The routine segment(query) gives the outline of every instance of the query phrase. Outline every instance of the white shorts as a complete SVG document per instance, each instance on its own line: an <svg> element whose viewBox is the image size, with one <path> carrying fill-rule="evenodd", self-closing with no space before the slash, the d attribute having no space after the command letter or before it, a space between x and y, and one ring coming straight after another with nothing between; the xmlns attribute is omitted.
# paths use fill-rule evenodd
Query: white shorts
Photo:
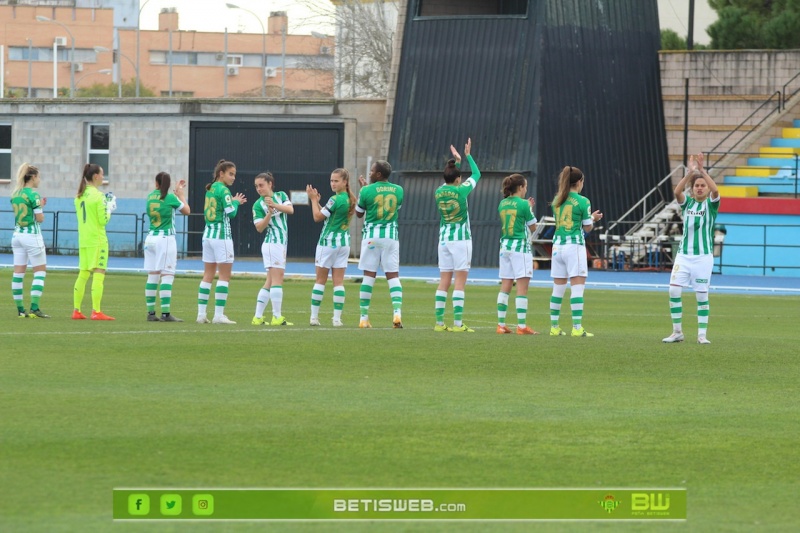
<svg viewBox="0 0 800 533"><path fill-rule="evenodd" d="M531 278L533 273L533 257L531 253L518 252L505 250L501 250L499 256L499 279L512 279L516 280L524 278Z"/></svg>
<svg viewBox="0 0 800 533"><path fill-rule="evenodd" d="M318 245L316 249L315 262L315 266L328 269L335 268L346 268L350 252L350 246L341 246L333 247L321 245Z"/></svg>
<svg viewBox="0 0 800 533"><path fill-rule="evenodd" d="M551 271L551 278L555 278L562 279L576 277L586 277L588 274L587 253L584 245L574 244L568 244L556 245L554 244L552 248Z"/></svg>
<svg viewBox="0 0 800 533"><path fill-rule="evenodd" d="M670 278L670 285L678 285L682 287L690 287L696 292L708 292L710 284L710 279L713 268L713 254L696 255L698 256L680 254L677 254Z"/></svg>
<svg viewBox="0 0 800 533"><path fill-rule="evenodd" d="M232 240L224 239L216 239L204 238L202 241L202 261L205 263L233 263L234 259L233 244Z"/></svg>
<svg viewBox="0 0 800 533"><path fill-rule="evenodd" d="M175 235L148 235L145 240L144 245L144 270L148 272L161 272L165 274L174 274L176 269L177 259L177 249Z"/></svg>
<svg viewBox="0 0 800 533"><path fill-rule="evenodd" d="M391 272L389 273L399 272L399 241L388 238L372 238L368 239L363 239L361 245L361 250L358 268L363 271L377 272L380 266L384 273Z"/></svg>
<svg viewBox="0 0 800 533"><path fill-rule="evenodd" d="M472 249L472 240L466 240L460 241L440 242L438 249L438 264L439 270L444 272L461 271L468 271L471 265Z"/></svg>
<svg viewBox="0 0 800 533"><path fill-rule="evenodd" d="M286 264L286 244L270 243L263 242L261 248L263 261L265 270L268 271L272 268L275 268L285 270Z"/></svg>
<svg viewBox="0 0 800 533"><path fill-rule="evenodd" d="M42 236L41 234L36 234L14 233L11 241L13 253L14 266L27 266L29 262L32 267L37 267L46 264L46 251Z"/></svg>

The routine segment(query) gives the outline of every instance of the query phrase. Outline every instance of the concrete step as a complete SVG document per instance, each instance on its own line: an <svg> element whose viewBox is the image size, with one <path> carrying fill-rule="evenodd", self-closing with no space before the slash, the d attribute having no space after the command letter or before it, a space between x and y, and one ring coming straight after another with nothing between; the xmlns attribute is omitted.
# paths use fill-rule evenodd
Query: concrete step
<svg viewBox="0 0 800 533"><path fill-rule="evenodd" d="M792 158L796 154L800 153L800 148L790 147L760 147L759 152L762 157L779 158Z"/></svg>
<svg viewBox="0 0 800 533"><path fill-rule="evenodd" d="M800 139L777 138L773 138L770 143L771 147L783 147L800 148Z"/></svg>
<svg viewBox="0 0 800 533"><path fill-rule="evenodd" d="M796 127L794 128L783 128L783 131L782 136L785 138L800 138L800 127Z"/></svg>
<svg viewBox="0 0 800 533"><path fill-rule="evenodd" d="M757 186L735 185L719 185L718 188L720 196L728 198L733 197L739 198L752 197L757 197L759 189Z"/></svg>
<svg viewBox="0 0 800 533"><path fill-rule="evenodd" d="M777 177L763 177L751 176L747 177L741 176L725 176L723 182L724 186L744 186L757 187L758 195L767 194L793 194L797 191L800 191L800 187L796 179L783 176Z"/></svg>
<svg viewBox="0 0 800 533"><path fill-rule="evenodd" d="M755 157L753 158L748 158L747 162L748 166L759 167L793 168L795 168L795 163L800 164L800 158L773 158Z"/></svg>
<svg viewBox="0 0 800 533"><path fill-rule="evenodd" d="M759 167L748 166L746 167L736 167L736 176L757 176L768 177L774 175L778 172L779 168Z"/></svg>

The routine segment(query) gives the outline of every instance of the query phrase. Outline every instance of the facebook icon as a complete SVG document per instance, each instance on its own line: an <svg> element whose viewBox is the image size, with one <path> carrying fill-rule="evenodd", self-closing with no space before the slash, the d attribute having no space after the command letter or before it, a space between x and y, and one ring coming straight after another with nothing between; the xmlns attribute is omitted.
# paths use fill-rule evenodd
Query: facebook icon
<svg viewBox="0 0 800 533"><path fill-rule="evenodd" d="M150 511L150 497L146 494L140 494L130 494L128 498L128 509L129 515L140 516L148 515Z"/></svg>

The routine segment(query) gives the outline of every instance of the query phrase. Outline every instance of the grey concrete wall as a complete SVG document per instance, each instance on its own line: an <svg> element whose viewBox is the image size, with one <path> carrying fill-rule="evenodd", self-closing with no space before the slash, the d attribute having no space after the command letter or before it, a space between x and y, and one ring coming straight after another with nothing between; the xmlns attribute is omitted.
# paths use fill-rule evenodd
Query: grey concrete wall
<svg viewBox="0 0 800 533"><path fill-rule="evenodd" d="M756 112L744 127L723 144L722 149L728 148L751 132L762 118L777 107L777 99L755 112L763 104L777 91L783 91L785 83L800 72L800 50L744 50L740 51L720 51L660 52L662 92L670 162L672 168L682 163L683 151L685 96L685 79L689 78L688 152L693 153L711 149L751 114ZM800 88L800 78L790 82L789 93ZM739 146L737 150L745 151L747 146Z"/></svg>
<svg viewBox="0 0 800 533"><path fill-rule="evenodd" d="M226 100L115 101L110 99L66 101L38 100L0 101L0 122L12 124L12 181L0 184L0 247L4 246L13 228L13 219L8 201L14 186L16 169L24 162L36 165L42 174L40 193L48 199L45 228L52 228L54 214L61 211L64 216L59 217L59 246L70 247L75 238L73 199L79 185L87 151L87 124L99 123L110 124L110 134L108 183L100 189L104 192L112 191L119 199L112 230L128 231L133 225L134 216L144 212L142 200L151 189L155 175L161 171L168 171L175 179L200 180L202 186L210 176L189 177L190 128L191 122L204 121L242 122L255 121L287 122L296 121L342 123L345 128L343 165L351 171L353 191L358 191L357 176L366 173L368 160L385 157L381 152L386 104L385 100L316 101L267 104ZM125 250L136 247L132 235L111 234L112 249ZM360 227L354 222L354 251L359 249ZM52 232L46 229L48 244Z"/></svg>

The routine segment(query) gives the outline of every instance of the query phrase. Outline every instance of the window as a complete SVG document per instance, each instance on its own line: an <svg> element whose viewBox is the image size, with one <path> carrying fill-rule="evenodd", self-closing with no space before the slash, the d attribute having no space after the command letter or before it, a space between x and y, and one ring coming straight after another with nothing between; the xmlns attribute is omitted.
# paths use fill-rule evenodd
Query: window
<svg viewBox="0 0 800 533"><path fill-rule="evenodd" d="M419 0L418 16L427 17L439 17L484 16L488 15L501 16L523 16L527 14L529 0Z"/></svg>
<svg viewBox="0 0 800 533"><path fill-rule="evenodd" d="M227 66L242 66L244 61L243 55L239 54L229 54L227 57Z"/></svg>
<svg viewBox="0 0 800 533"><path fill-rule="evenodd" d="M172 97L193 97L195 92L191 91L180 91L172 90ZM160 94L162 98L163 97L169 97L170 95L169 91L164 91L162 90Z"/></svg>
<svg viewBox="0 0 800 533"><path fill-rule="evenodd" d="M105 177L107 181L111 173L109 166L110 126L107 124L88 124L87 135L87 162L100 165L103 168Z"/></svg>
<svg viewBox="0 0 800 533"><path fill-rule="evenodd" d="M10 183L11 175L11 143L12 137L10 124L0 124L0 182Z"/></svg>

